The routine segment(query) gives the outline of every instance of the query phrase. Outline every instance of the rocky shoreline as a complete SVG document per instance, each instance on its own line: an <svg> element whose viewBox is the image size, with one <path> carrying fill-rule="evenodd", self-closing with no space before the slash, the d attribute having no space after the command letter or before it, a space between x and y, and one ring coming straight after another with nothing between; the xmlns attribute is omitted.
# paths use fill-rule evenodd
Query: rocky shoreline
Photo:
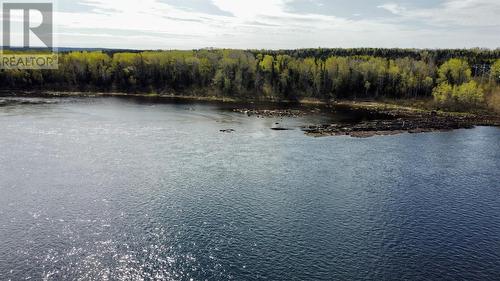
<svg viewBox="0 0 500 281"><path fill-rule="evenodd" d="M404 111L394 110L385 113L392 118L381 120L368 120L357 123L348 124L335 123L337 124L326 124L305 126L301 129L308 135L317 137L328 136L340 136L345 135L360 138L365 138L380 135L392 135L404 133L419 133L439 131L448 131L458 129L470 129L476 126L500 126L500 116L479 116L471 114L447 113L412 111ZM383 113L382 110L377 113Z"/></svg>
<svg viewBox="0 0 500 281"><path fill-rule="evenodd" d="M332 112L338 109L357 111L363 111L369 115L378 117L356 122L340 122L328 124L318 124L308 125L301 128L307 135L316 137L329 136L348 136L360 138L365 138L380 135L392 135L404 133L419 133L439 131L448 131L458 129L468 129L478 126L500 126L500 116L496 115L478 115L466 113L456 113L421 110L413 108L392 105L369 102L344 102L331 105ZM296 118L319 112L319 109L309 109L305 110L297 109L288 109L284 110L278 109L273 110L243 109L234 109L233 111L247 115L262 118L289 117Z"/></svg>
<svg viewBox="0 0 500 281"><path fill-rule="evenodd" d="M474 125L464 120L452 118L424 118L410 119L398 118L394 120L377 120L365 121L355 124L337 124L315 125L304 127L303 130L307 135L314 136L335 136L346 135L354 137L369 137L377 135L391 135L403 133L419 133L437 131L446 131L455 129L470 128L474 127Z"/></svg>

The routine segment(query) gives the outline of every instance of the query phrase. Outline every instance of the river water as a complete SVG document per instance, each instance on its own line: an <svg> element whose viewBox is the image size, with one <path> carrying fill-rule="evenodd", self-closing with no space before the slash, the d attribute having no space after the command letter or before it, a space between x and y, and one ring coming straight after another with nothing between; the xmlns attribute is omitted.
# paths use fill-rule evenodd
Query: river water
<svg viewBox="0 0 500 281"><path fill-rule="evenodd" d="M320 113L307 117L275 119L248 117L216 104L162 103L111 98L75 99L30 99L0 107L0 280L191 280L499 280L500 269L500 129L488 127L446 132L376 137L361 139L346 137L309 138L300 131L299 126L341 117ZM272 131L273 126L282 126L293 130ZM234 133L221 133L220 129L234 129Z"/></svg>

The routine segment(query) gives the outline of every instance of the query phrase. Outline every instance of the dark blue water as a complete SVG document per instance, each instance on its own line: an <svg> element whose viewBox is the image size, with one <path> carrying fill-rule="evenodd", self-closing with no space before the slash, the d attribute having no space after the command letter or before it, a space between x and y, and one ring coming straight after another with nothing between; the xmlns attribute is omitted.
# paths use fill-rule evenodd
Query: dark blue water
<svg viewBox="0 0 500 281"><path fill-rule="evenodd" d="M39 104L19 104L0 107L0 280L42 279L51 280L343 280L499 280L500 273L500 129L486 127L448 132L377 137L362 139L343 137L314 138L305 136L300 130L276 131L268 129L277 123L290 128L332 117L314 116L303 118L265 119L246 116L220 109L217 105L152 104L112 99L71 99ZM236 131L230 134L218 131L230 128Z"/></svg>

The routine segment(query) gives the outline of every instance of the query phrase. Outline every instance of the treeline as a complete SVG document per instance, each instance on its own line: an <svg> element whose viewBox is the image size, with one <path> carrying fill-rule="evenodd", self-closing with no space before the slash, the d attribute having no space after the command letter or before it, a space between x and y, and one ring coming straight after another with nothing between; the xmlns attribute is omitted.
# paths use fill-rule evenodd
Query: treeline
<svg viewBox="0 0 500 281"><path fill-rule="evenodd" d="M439 65L452 58L462 58L467 60L469 64L473 65L480 64L488 64L500 57L500 48L494 50L478 48L468 49L396 49L374 48L352 48L348 49L342 48L317 48L313 49L278 50L273 51L257 50L251 52L255 54L267 54L274 55L285 54L297 58L302 58L313 57L325 60L329 57L336 56L366 56L381 57L391 59L404 58L408 57L417 60L433 61L434 63Z"/></svg>
<svg viewBox="0 0 500 281"><path fill-rule="evenodd" d="M191 51L147 51L143 52L79 51L61 53L59 57L59 70L0 70L0 84L2 89L28 89L86 91L110 91L210 95L221 95L238 98L297 99L307 98L328 99L372 98L382 97L402 98L431 97L434 89L443 83L443 75L439 70L451 57L460 58L465 65L458 65L466 68L468 80L479 79L484 83L497 83L500 76L493 67L500 58L500 50L433 50L383 49L307 49L290 51L220 50L203 49ZM472 66L480 62L482 73ZM457 71L452 64L449 71Z"/></svg>

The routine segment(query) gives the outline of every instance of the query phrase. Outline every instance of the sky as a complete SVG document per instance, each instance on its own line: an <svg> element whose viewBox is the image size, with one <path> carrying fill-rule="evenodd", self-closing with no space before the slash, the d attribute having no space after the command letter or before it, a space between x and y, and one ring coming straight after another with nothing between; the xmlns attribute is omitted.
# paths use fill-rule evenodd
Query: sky
<svg viewBox="0 0 500 281"><path fill-rule="evenodd" d="M355 47L443 48L500 47L500 0L305 0L98 0L56 0L54 19L56 29L55 42L61 47L144 49L194 49L207 47L249 49L273 49Z"/></svg>

